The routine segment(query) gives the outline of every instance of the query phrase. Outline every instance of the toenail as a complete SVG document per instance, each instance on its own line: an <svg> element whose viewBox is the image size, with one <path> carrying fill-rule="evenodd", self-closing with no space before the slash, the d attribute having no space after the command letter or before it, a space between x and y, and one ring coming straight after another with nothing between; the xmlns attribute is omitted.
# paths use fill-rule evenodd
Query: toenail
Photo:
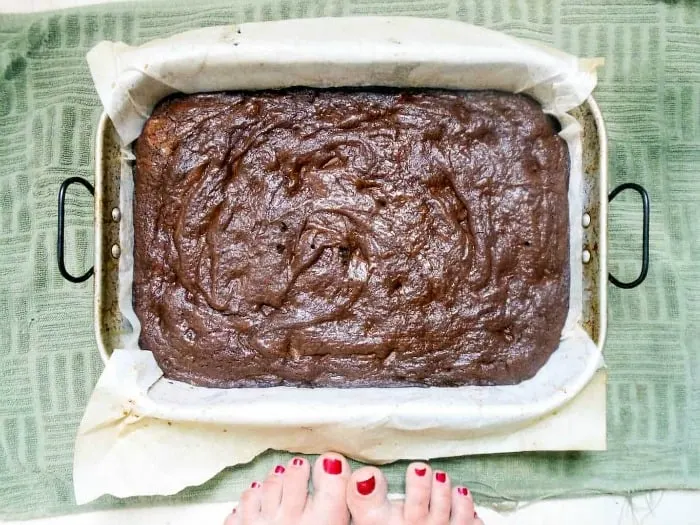
<svg viewBox="0 0 700 525"><path fill-rule="evenodd" d="M435 477L436 481L440 482L441 483L445 483L447 478L445 473L443 472L436 472Z"/></svg>
<svg viewBox="0 0 700 525"><path fill-rule="evenodd" d="M415 473L420 477L422 477L426 475L427 469L428 468L415 468Z"/></svg>
<svg viewBox="0 0 700 525"><path fill-rule="evenodd" d="M324 458L323 463L323 468L326 473L334 475L339 475L342 471L342 463L340 460L332 458Z"/></svg>
<svg viewBox="0 0 700 525"><path fill-rule="evenodd" d="M256 489L254 488L259 488L260 486L260 484L256 481L254 481L253 483L252 481L251 488Z"/></svg>
<svg viewBox="0 0 700 525"><path fill-rule="evenodd" d="M467 496L468 496L469 492L468 488L464 487L459 487L457 490L457 491L460 495Z"/></svg>
<svg viewBox="0 0 700 525"><path fill-rule="evenodd" d="M358 493L362 495L368 495L374 491L376 485L376 481L374 476L372 476L368 479L363 481L356 482Z"/></svg>
<svg viewBox="0 0 700 525"><path fill-rule="evenodd" d="M474 519L478 519L478 515L476 511L474 513Z"/></svg>
<svg viewBox="0 0 700 525"><path fill-rule="evenodd" d="M300 458L295 458L292 464L295 466L299 466L303 465L304 460Z"/></svg>
<svg viewBox="0 0 700 525"><path fill-rule="evenodd" d="M280 465L278 465L277 467L276 465L274 472L277 474L282 474L286 471L285 470L284 466Z"/></svg>
<svg viewBox="0 0 700 525"><path fill-rule="evenodd" d="M235 507L234 507L231 513L234 514L237 512L237 508Z"/></svg>

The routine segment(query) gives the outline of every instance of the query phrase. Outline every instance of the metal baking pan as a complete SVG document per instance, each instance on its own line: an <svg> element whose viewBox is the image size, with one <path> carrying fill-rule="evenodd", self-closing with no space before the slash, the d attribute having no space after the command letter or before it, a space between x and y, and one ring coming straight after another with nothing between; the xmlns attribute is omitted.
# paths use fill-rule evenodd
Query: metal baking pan
<svg viewBox="0 0 700 525"><path fill-rule="evenodd" d="M645 188L633 183L622 184L608 194L606 129L599 108L592 96L585 103L570 112L583 127L583 213L581 219L583 223L583 326L602 352L605 343L607 319L607 285L608 281L622 288L633 288L644 282L648 269L649 198ZM96 135L94 189L90 182L80 177L67 178L61 185L58 196L58 221L57 254L59 271L63 277L72 282L80 283L94 275L94 322L96 339L101 356L106 361L119 345L121 335L125 329L118 304L119 259L122 253L119 244L119 231L121 215L119 195L121 156L119 139L108 115L102 114ZM607 272L607 222L608 202L627 189L635 190L641 195L643 204L642 245L642 267L639 276L632 282L621 282ZM68 187L78 182L95 195L94 225L95 253L94 267L82 275L76 277L65 268L64 257L65 197Z"/></svg>

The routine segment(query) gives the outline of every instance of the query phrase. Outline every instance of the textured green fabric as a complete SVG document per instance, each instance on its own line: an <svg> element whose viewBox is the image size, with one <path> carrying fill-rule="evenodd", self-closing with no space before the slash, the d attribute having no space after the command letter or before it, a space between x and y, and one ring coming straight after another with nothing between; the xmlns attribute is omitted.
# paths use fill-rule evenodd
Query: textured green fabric
<svg viewBox="0 0 700 525"><path fill-rule="evenodd" d="M651 269L647 283L633 291L610 289L609 330L606 354L609 371L609 451L605 453L527 453L442 460L435 462L469 485L478 496L511 499L606 492L617 493L658 488L700 488L700 195L700 4L696 2L537 0L315 0L198 2L136 3L36 15L1 15L0 19L0 516L23 517L75 511L71 474L73 438L90 392L102 368L94 340L92 321L92 280L77 286L62 280L55 264L56 198L59 182L73 174L93 179L93 142L100 108L84 58L88 49L103 38L135 43L201 26L296 17L384 14L456 18L544 42L581 56L604 56L607 62L595 94L606 119L609 133L611 186L628 180L644 184L652 196ZM612 205L610 269L621 279L631 279L639 269L641 212L638 197L624 194ZM75 272L89 266L92 259L92 198L78 186L71 193L67 242L70 247L67 264ZM259 477L284 454L267 453L249 465L231 469L201 487L190 489L168 501L232 499L247 480ZM120 501L104 498L81 510L164 501L150 498ZM386 467L393 489L401 490L402 464Z"/></svg>

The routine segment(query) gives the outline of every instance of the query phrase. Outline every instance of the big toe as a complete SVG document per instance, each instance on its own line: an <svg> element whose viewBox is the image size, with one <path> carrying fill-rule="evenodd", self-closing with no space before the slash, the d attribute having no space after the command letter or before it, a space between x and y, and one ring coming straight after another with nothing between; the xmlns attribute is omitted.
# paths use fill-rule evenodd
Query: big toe
<svg viewBox="0 0 700 525"><path fill-rule="evenodd" d="M388 486L386 479L380 470L374 467L364 467L353 473L347 487L347 505L355 525L384 525L389 522L391 515L391 506L387 498Z"/></svg>
<svg viewBox="0 0 700 525"><path fill-rule="evenodd" d="M314 488L314 493L306 512L310 514L310 522L321 524L349 524L349 515L345 500L346 488L351 473L351 469L347 461L343 456L333 453L327 453L320 456L314 464L312 472L312 481Z"/></svg>

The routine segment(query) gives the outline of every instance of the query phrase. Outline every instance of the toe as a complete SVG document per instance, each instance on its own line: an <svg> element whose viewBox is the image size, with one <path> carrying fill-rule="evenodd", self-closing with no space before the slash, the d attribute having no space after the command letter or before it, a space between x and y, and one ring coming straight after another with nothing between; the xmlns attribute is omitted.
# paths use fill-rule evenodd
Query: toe
<svg viewBox="0 0 700 525"><path fill-rule="evenodd" d="M226 518L224 522L224 525L238 525L237 514L237 509L234 508L231 514L229 514Z"/></svg>
<svg viewBox="0 0 700 525"><path fill-rule="evenodd" d="M467 487L456 487L452 492L451 520L450 525L473 525L475 522L475 517L476 515L471 494Z"/></svg>
<svg viewBox="0 0 700 525"><path fill-rule="evenodd" d="M351 469L347 461L343 456L333 453L328 453L320 456L314 464L312 472L312 481L314 489L313 496L305 511L310 514L309 519L313 522L347 523L349 518L345 498L347 484L351 473Z"/></svg>
<svg viewBox="0 0 700 525"><path fill-rule="evenodd" d="M347 487L347 503L354 525L384 525L388 523L391 516L391 506L387 498L388 486L386 479L380 470L374 467L364 467L353 473Z"/></svg>
<svg viewBox="0 0 700 525"><path fill-rule="evenodd" d="M288 462L283 478L283 486L281 507L284 515L293 516L301 515L307 503L308 493L308 485L310 474L310 466L308 461L303 458L296 457Z"/></svg>
<svg viewBox="0 0 700 525"><path fill-rule="evenodd" d="M257 482L252 482L251 487L242 493L236 515L240 514L242 524L247 525L255 522L259 520L261 512L262 495L261 484Z"/></svg>
<svg viewBox="0 0 700 525"><path fill-rule="evenodd" d="M431 490L429 518L429 523L435 525L448 523L450 515L451 501L451 482L448 475L442 471L435 471L433 475Z"/></svg>
<svg viewBox="0 0 700 525"><path fill-rule="evenodd" d="M404 513L405 521L409 523L423 523L428 515L430 502L432 478L433 475L430 466L424 463L416 462L409 465L406 472L406 490L404 506Z"/></svg>
<svg viewBox="0 0 700 525"><path fill-rule="evenodd" d="M271 519L278 514L282 497L283 485L283 478L286 468L281 465L276 465L268 475L263 484L261 489L262 493L261 500L261 511L264 518Z"/></svg>

